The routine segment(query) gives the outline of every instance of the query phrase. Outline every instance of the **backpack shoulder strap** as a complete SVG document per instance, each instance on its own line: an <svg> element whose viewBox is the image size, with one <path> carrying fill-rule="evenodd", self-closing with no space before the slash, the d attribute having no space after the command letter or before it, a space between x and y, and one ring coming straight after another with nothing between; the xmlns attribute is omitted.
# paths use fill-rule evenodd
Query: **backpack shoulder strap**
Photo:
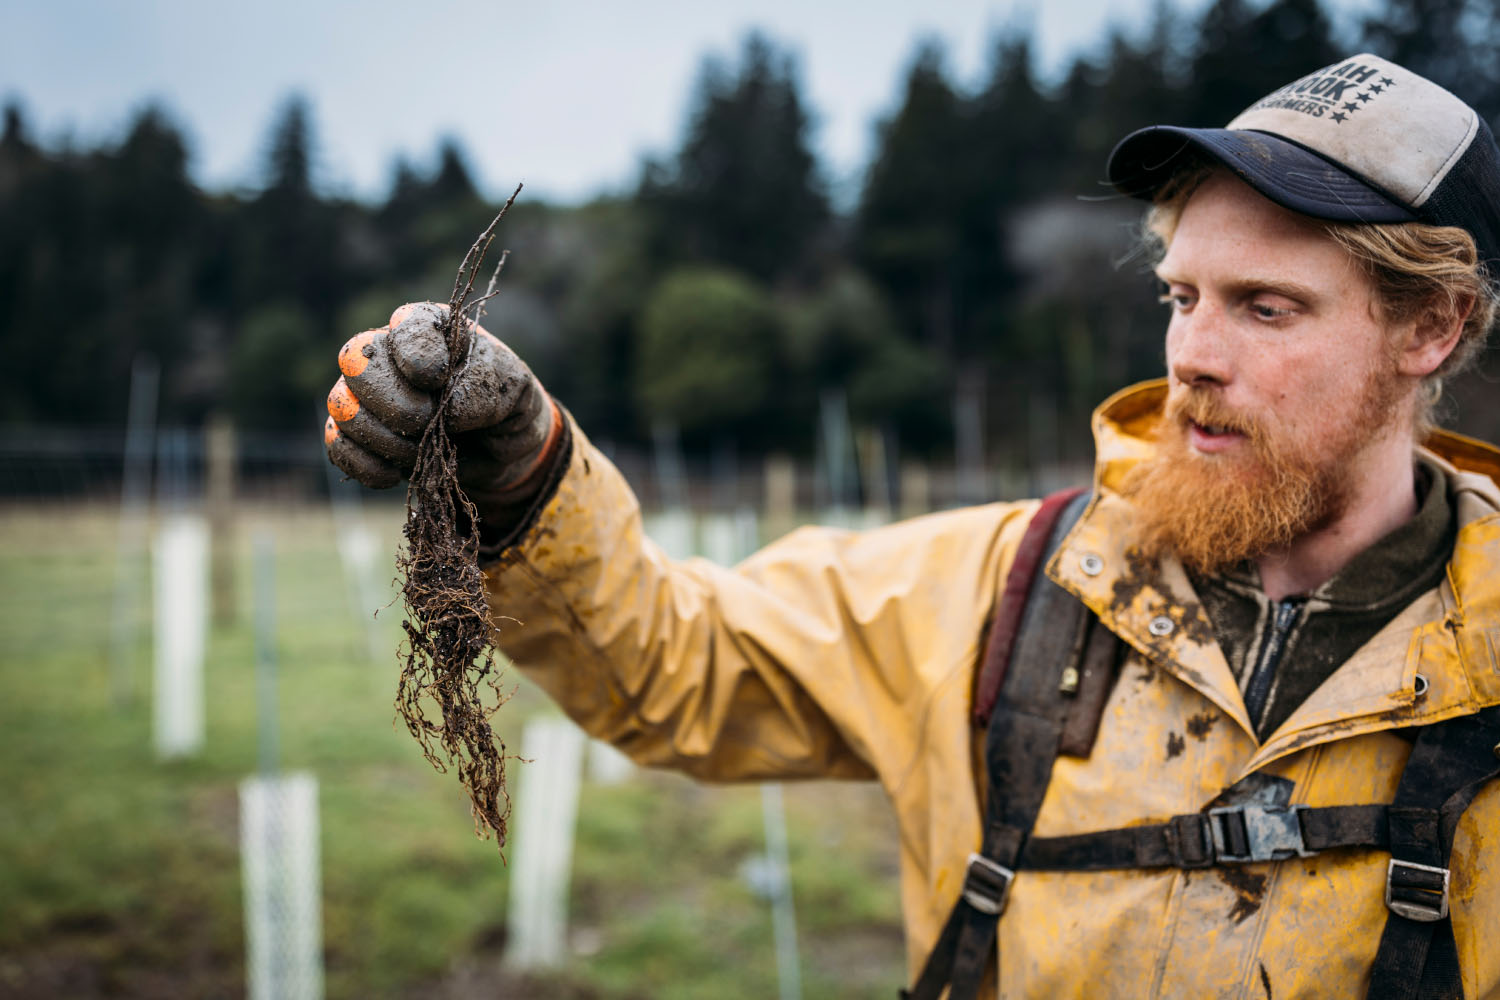
<svg viewBox="0 0 1500 1000"><path fill-rule="evenodd" d="M986 727L1008 669L1013 649L1024 611L1035 582L1062 536L1081 515L1083 504L1078 500L1084 493L1083 488L1074 488L1049 495L1028 523L997 600L975 689L973 717L976 726L982 729ZM1065 521L1061 533L1055 532L1061 518ZM1062 518L1072 504L1071 517Z"/></svg>
<svg viewBox="0 0 1500 1000"><path fill-rule="evenodd" d="M1039 812L1055 759L1063 749L1065 730L1088 727L1067 724L1083 681L1079 662L1113 660L1112 635L1101 627L1089 629L1093 616L1081 602L1045 577L1045 563L1086 508L1089 496L1081 489L1048 496L1026 530L1000 596L976 687L974 721L987 727L985 759L988 793L981 851L971 855L959 898L914 987L902 995L910 1000L935 1000L951 985L950 1000L972 1000L977 994L993 951L996 927L1021 850ZM1112 671L1100 669L1093 671L1102 679ZM1092 716L1096 729L1099 712L1085 711Z"/></svg>
<svg viewBox="0 0 1500 1000"><path fill-rule="evenodd" d="M1370 1000L1413 1000L1431 998L1463 998L1449 909L1449 859L1458 822L1481 788L1500 777L1500 707L1490 707L1475 715L1451 719L1421 728L1387 814L1391 857L1387 869L1385 897L1389 912L1371 972Z"/></svg>

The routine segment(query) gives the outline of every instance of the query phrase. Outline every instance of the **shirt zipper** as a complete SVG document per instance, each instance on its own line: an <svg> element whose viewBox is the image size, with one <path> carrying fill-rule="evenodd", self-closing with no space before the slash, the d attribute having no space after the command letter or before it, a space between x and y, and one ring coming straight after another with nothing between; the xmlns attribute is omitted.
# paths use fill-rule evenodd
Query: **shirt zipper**
<svg viewBox="0 0 1500 1000"><path fill-rule="evenodd" d="M1305 597L1293 597L1277 602L1267 624L1256 663L1244 686L1244 700L1248 715L1258 733L1266 709L1276 672L1285 649L1287 640L1306 603Z"/></svg>

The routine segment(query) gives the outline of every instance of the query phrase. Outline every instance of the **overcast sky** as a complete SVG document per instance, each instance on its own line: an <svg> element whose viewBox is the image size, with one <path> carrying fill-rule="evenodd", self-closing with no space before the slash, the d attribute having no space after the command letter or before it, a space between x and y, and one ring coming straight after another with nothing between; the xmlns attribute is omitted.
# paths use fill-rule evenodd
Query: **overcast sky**
<svg viewBox="0 0 1500 1000"><path fill-rule="evenodd" d="M325 2L314 0L0 0L0 99L19 99L35 134L52 143L67 135L85 146L119 135L133 111L152 98L164 104L191 139L193 176L210 189L242 187L257 183L268 128L277 106L295 90L311 99L319 146L318 178L323 188L375 199L387 191L393 157L402 151L426 167L442 134L457 136L484 191L493 198L523 179L533 196L572 201L633 186L642 154L672 151L680 136L698 67L708 52L735 57L746 30L759 26L799 58L804 97L817 118L814 144L832 181L849 190L868 159L874 122L892 109L917 39L932 35L946 42L954 78L963 85L981 80L994 31L1025 16L1034 24L1043 71L1055 73L1070 55L1096 43L1111 23L1140 26L1152 0L1044 0L1033 7L1017 2L841 0L616 0L538 0L525 4L464 0ZM1338 0L1339 9L1367 9L1366 0ZM1199 11L1204 0L1185 0L1186 10Z"/></svg>

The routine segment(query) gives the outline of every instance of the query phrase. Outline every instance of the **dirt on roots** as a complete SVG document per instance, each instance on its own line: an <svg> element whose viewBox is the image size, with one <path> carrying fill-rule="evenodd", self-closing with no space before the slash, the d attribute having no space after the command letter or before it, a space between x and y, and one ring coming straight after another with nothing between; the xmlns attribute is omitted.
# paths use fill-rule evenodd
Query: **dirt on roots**
<svg viewBox="0 0 1500 1000"><path fill-rule="evenodd" d="M492 641L493 625L478 564L478 511L459 485L456 447L448 432L446 416L449 397L467 360L484 301L493 295L500 265L483 296L473 297L475 281L498 226L520 191L519 187L463 258L441 330L451 360L450 374L420 443L408 490L404 535L407 545L396 557L406 614L396 708L409 731L417 739L427 760L441 773L453 768L470 798L476 833L483 838L493 831L503 856L510 802L505 779L506 747L489 722L507 696L501 689ZM431 717L429 704L436 705L437 717Z"/></svg>

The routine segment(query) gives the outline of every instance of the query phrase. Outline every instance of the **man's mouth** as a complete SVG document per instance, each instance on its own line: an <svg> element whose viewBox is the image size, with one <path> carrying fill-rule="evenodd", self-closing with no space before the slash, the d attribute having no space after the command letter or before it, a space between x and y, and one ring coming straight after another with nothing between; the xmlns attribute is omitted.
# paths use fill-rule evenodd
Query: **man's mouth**
<svg viewBox="0 0 1500 1000"><path fill-rule="evenodd" d="M1203 453L1215 453L1230 448L1245 437L1245 433L1226 426L1201 423L1189 420L1189 440L1194 449Z"/></svg>

